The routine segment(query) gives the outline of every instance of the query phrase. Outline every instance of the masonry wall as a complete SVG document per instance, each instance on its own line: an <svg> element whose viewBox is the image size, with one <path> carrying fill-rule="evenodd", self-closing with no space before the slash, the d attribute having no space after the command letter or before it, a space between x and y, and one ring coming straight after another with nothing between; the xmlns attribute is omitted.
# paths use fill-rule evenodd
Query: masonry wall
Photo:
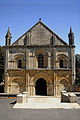
<svg viewBox="0 0 80 120"><path fill-rule="evenodd" d="M48 63L49 65L49 61L50 61L51 67L50 69L54 68L52 69L58 68L56 67L57 61L57 59L59 55L62 55L67 57L68 59L68 66L66 67L71 68L71 64L69 59L71 59L69 51L71 51L68 49L70 49L69 47L59 46L61 47L56 47L52 46L54 47L32 47L27 48L26 46L26 48L22 47L18 47L8 48L6 50L6 56L9 56L7 57L6 58L6 67L7 65L6 69L11 69L16 68L18 67L14 65L17 64L15 60L18 59L17 57L21 58L23 62L24 66L23 68L26 69L24 68L35 69L37 68L37 55L40 53L44 53L45 56L46 54ZM47 66L48 69L48 65L47 64Z"/></svg>
<svg viewBox="0 0 80 120"><path fill-rule="evenodd" d="M39 22L34 26L17 40L17 41L14 42L12 46L6 46L5 49L5 92L10 93L19 93L24 91L28 91L29 93L29 95L35 95L35 89L36 81L41 77L45 79L47 83L47 95L51 95L58 96L60 95L60 91L66 89L67 91L71 91L75 81L75 46L70 46L66 43L57 35L53 32L45 25L41 22ZM44 61L44 67L42 68L38 68L38 55L41 54L45 57L44 58L43 63ZM18 61L21 60L21 64L22 64L21 68L18 67ZM60 67L60 60L63 60L63 68ZM53 42L53 44L51 44L51 39Z"/></svg>
<svg viewBox="0 0 80 120"><path fill-rule="evenodd" d="M51 71L47 70L36 70L32 71L34 70L26 71L20 71L10 70L9 72L8 70L8 74L7 78L8 76L7 91L9 93L15 93L13 94L25 91L29 92L29 95L36 95L35 89L36 83L37 80L41 77L45 79L47 83L47 95L54 96L60 96L62 90L72 91L72 85L71 80L72 74L71 72L73 71L67 70L63 71L65 70L54 71L50 70Z"/></svg>
<svg viewBox="0 0 80 120"><path fill-rule="evenodd" d="M26 44L29 45L50 45L50 41L53 35L53 41L55 45L62 45L66 44L67 45L61 38L54 33L48 28L40 22L33 27L31 28L33 29L31 29L18 39L13 45L13 46L20 45L24 45L24 41L26 41Z"/></svg>

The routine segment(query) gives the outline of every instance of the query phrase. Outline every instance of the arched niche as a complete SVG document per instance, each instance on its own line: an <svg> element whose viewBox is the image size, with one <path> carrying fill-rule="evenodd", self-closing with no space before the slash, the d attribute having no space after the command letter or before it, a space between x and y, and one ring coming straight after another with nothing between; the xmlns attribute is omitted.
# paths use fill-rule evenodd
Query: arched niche
<svg viewBox="0 0 80 120"><path fill-rule="evenodd" d="M9 90L10 88L10 93L14 94L18 94L23 92L24 91L23 88L23 80L19 78L15 78L11 81L10 81L9 85L10 83L9 87L10 86Z"/></svg>
<svg viewBox="0 0 80 120"><path fill-rule="evenodd" d="M48 66L48 53L46 49L42 48L38 49L34 52L35 56L36 69L37 68L39 67L39 62L38 64L39 60L39 55L42 55L43 57L43 64L42 68L47 68Z"/></svg>
<svg viewBox="0 0 80 120"><path fill-rule="evenodd" d="M68 68L68 56L64 54L58 54L57 57L57 63L56 67L59 68Z"/></svg>
<svg viewBox="0 0 80 120"><path fill-rule="evenodd" d="M13 59L14 63L14 68L19 68L19 62L20 60L21 62L21 67L20 68L25 68L25 59L23 54L16 54Z"/></svg>
<svg viewBox="0 0 80 120"><path fill-rule="evenodd" d="M57 96L60 96L61 95L61 91L65 91L64 90L68 91L68 87L69 83L67 79L63 78L61 79L56 83L57 91L56 90Z"/></svg>

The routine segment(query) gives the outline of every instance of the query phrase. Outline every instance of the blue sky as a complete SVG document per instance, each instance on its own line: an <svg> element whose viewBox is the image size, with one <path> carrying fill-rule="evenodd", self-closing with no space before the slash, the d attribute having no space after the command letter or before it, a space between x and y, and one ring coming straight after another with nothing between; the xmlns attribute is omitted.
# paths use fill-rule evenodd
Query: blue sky
<svg viewBox="0 0 80 120"><path fill-rule="evenodd" d="M0 45L5 45L5 36L9 25L12 36L12 43L16 40L29 29L35 24L37 23L40 17L42 18L42 22L44 23L64 40L68 43L68 35L70 27L71 26L74 33L75 37L76 53L80 53L80 0L0 0Z"/></svg>

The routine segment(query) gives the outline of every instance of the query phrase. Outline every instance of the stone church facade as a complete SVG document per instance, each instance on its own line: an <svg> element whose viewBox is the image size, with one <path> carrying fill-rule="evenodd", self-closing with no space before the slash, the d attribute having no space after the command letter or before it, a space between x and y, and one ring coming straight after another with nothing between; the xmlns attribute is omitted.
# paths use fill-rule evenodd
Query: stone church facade
<svg viewBox="0 0 80 120"><path fill-rule="evenodd" d="M28 92L30 96L40 95L55 96L60 96L62 90L72 91L73 89L74 84L75 80L75 50L74 39L74 35L71 28L70 27L70 32L68 35L69 41L69 45L64 41L56 34L45 25L40 19L35 25L24 34L17 40L11 45L11 34L9 29L9 27L6 35L5 56L5 93L14 94L22 93L22 92L26 91Z"/></svg>

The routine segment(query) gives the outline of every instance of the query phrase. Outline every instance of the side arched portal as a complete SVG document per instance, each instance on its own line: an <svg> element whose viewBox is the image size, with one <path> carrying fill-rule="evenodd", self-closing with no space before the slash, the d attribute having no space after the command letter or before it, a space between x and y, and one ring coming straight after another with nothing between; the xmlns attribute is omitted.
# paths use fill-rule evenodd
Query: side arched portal
<svg viewBox="0 0 80 120"><path fill-rule="evenodd" d="M60 79L56 85L58 86L56 86L57 88L57 96L60 96L61 95L61 91L67 90L66 91L68 90L68 84L69 84L67 79L61 79L61 81Z"/></svg>
<svg viewBox="0 0 80 120"><path fill-rule="evenodd" d="M11 93L15 94L19 94L20 92L20 87L19 83L15 82L12 82L11 85Z"/></svg>
<svg viewBox="0 0 80 120"><path fill-rule="evenodd" d="M9 87L10 85L9 90L12 95L13 94L18 94L23 92L23 80L16 77L16 78L11 81Z"/></svg>

